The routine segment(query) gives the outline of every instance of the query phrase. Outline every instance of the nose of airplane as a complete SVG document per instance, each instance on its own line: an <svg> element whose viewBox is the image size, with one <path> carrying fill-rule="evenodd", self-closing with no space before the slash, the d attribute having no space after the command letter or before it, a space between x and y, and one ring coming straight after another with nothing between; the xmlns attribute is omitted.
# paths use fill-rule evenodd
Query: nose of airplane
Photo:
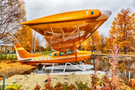
<svg viewBox="0 0 135 90"><path fill-rule="evenodd" d="M108 16L109 18L112 13L110 10L109 10L100 10L102 14L104 14Z"/></svg>

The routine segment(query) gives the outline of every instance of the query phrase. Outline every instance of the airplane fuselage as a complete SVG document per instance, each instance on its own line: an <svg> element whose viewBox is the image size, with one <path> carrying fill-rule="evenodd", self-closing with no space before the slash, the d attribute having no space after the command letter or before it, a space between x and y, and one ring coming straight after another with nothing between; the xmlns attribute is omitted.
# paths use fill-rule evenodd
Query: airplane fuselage
<svg viewBox="0 0 135 90"><path fill-rule="evenodd" d="M91 52L89 51L78 51L77 54L77 58L74 54L70 54L66 55L67 54L63 55L65 54L61 54L61 52L54 52L49 55L48 55L43 56L28 58L32 60L25 60L21 62L29 64L45 63L61 63L72 62L76 62L88 60L91 56ZM27 59L26 57L25 59Z"/></svg>

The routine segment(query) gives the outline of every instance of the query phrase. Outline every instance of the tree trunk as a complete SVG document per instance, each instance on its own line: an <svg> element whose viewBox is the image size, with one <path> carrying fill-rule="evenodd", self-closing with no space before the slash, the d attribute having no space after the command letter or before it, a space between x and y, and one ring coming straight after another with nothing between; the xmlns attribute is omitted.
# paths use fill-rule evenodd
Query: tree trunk
<svg viewBox="0 0 135 90"><path fill-rule="evenodd" d="M124 54L127 54L127 49L124 45Z"/></svg>

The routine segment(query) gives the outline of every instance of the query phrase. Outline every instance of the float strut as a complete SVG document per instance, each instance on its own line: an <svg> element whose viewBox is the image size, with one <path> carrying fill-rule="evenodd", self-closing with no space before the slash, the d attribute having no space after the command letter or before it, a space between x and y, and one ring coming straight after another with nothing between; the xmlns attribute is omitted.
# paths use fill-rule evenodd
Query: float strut
<svg viewBox="0 0 135 90"><path fill-rule="evenodd" d="M54 63L52 65L51 73L53 73Z"/></svg>

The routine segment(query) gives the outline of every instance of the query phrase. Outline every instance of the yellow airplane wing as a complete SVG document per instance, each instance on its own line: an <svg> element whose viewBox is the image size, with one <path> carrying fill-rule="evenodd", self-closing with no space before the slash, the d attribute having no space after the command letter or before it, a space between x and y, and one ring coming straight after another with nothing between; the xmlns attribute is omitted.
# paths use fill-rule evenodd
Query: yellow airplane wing
<svg viewBox="0 0 135 90"><path fill-rule="evenodd" d="M77 46L77 45L82 43L85 40L94 32L108 19L111 14L111 11L107 10L106 11L102 11L94 9L89 9L91 10L84 10L68 12L52 15L29 21L21 23L19 24L23 25L27 25L39 33L44 36L44 37L54 50L59 50L64 47L66 50L66 48L69 49L73 48L73 46Z"/></svg>

